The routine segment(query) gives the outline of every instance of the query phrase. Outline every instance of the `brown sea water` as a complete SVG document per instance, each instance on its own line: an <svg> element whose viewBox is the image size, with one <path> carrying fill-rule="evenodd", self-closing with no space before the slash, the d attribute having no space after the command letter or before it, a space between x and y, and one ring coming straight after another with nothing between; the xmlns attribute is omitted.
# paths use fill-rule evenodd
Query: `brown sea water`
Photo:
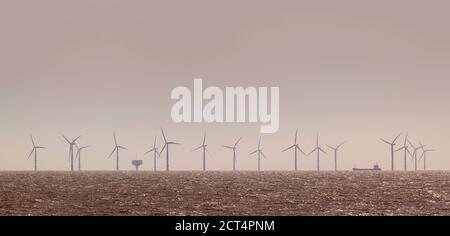
<svg viewBox="0 0 450 236"><path fill-rule="evenodd" d="M320 172L153 172L141 172L0 172L0 215L450 215L450 172Z"/></svg>

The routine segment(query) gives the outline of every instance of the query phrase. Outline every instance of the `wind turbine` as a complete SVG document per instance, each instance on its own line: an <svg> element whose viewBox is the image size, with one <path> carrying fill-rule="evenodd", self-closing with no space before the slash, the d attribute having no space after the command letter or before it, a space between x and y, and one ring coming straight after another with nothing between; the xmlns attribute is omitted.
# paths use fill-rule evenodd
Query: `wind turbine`
<svg viewBox="0 0 450 236"><path fill-rule="evenodd" d="M258 171L260 171L260 162L261 156L266 157L261 148L261 135L258 142L258 146L257 150L256 150L249 154L249 155L253 155L253 154L257 153L258 165Z"/></svg>
<svg viewBox="0 0 450 236"><path fill-rule="evenodd" d="M298 142L297 144L298 129L296 129L295 137L294 142L294 144L293 145L288 147L281 152L284 152L293 148L294 150L294 158L295 156L294 162L295 160L294 164L296 172L298 170L297 165L297 151L299 151L305 155L306 155L301 148L300 149Z"/></svg>
<svg viewBox="0 0 450 236"><path fill-rule="evenodd" d="M235 166L236 160L236 152L237 146L240 141L243 138L239 138L235 143L234 146L227 146L223 145L223 147L230 149L233 151L233 171L237 170L236 169L236 164Z"/></svg>
<svg viewBox="0 0 450 236"><path fill-rule="evenodd" d="M36 144L35 143L32 135L30 135L31 140L33 147L31 153L29 154L27 159L29 159L34 152L34 171L37 171L37 150L40 149L45 149L45 147L40 146L36 146Z"/></svg>
<svg viewBox="0 0 450 236"><path fill-rule="evenodd" d="M327 144L328 147L334 151L334 170L337 171L337 153L339 149L342 145L346 143L347 142L343 142L338 145L339 146L334 147L330 145Z"/></svg>
<svg viewBox="0 0 450 236"><path fill-rule="evenodd" d="M384 139L380 138L380 140L389 145L390 145L391 149L391 170L394 171L394 146L396 145L395 143L397 139L401 136L401 132L399 135L397 135L395 139L391 142L389 142Z"/></svg>
<svg viewBox="0 0 450 236"><path fill-rule="evenodd" d="M81 135L71 141L63 135L62 135L63 137L69 145L69 160L71 163L71 171L75 170L74 169L74 158L73 147L76 146L76 142L81 136Z"/></svg>
<svg viewBox="0 0 450 236"><path fill-rule="evenodd" d="M201 149L202 149L203 155L203 171L207 170L206 169L206 152L210 153L209 152L207 148L206 141L206 130L204 133L204 136L202 145L201 145L191 151L195 151Z"/></svg>
<svg viewBox="0 0 450 236"><path fill-rule="evenodd" d="M163 129L161 127L162 136L163 134L164 142L165 142L163 148L161 150L161 154L166 148L166 171L169 171L169 145L174 144L179 144L181 143L171 142L173 141L168 141L165 136Z"/></svg>
<svg viewBox="0 0 450 236"><path fill-rule="evenodd" d="M398 149L394 151L397 151L395 152L402 150L403 148L404 152L404 171L407 171L407 157L408 153L410 156L412 155L407 144L408 140L408 134L407 132L405 137L404 144L404 145Z"/></svg>
<svg viewBox="0 0 450 236"><path fill-rule="evenodd" d="M422 145L420 142L420 144L422 148L422 154L420 158L419 157L419 162L423 157L424 162L423 166L425 171L426 169L426 153L434 151L434 149L424 149L424 146L426 145Z"/></svg>
<svg viewBox="0 0 450 236"><path fill-rule="evenodd" d="M85 149L90 147L91 146L86 146L78 147L78 145L76 145L77 151L75 158L75 160L78 159L78 170L81 171L81 151Z"/></svg>
<svg viewBox="0 0 450 236"><path fill-rule="evenodd" d="M119 145L118 144L115 132L113 134L114 138L115 146L111 153L108 157L108 160L114 153L115 151L116 155L116 169L118 172L119 168L119 150L121 149L128 150L127 148Z"/></svg>
<svg viewBox="0 0 450 236"><path fill-rule="evenodd" d="M156 146L156 142L157 136L155 136L154 143L154 144L153 148L148 151L143 155L145 155L152 152L154 153L153 157L154 163L154 171L158 170L157 169L157 164L156 166L157 162L156 161L157 157L160 157L161 152L158 152L158 148Z"/></svg>
<svg viewBox="0 0 450 236"><path fill-rule="evenodd" d="M414 168L416 172L417 170L417 152L418 150L423 148L425 146L420 144L420 146L416 147L408 140L408 142L414 150L412 155L411 156L413 161L414 159Z"/></svg>
<svg viewBox="0 0 450 236"><path fill-rule="evenodd" d="M320 152L325 153L323 154L327 154L328 153L324 151L319 145L319 134L317 133L316 143L316 147L309 153L306 155L308 156L314 152L316 151L317 153L317 171L320 171Z"/></svg>

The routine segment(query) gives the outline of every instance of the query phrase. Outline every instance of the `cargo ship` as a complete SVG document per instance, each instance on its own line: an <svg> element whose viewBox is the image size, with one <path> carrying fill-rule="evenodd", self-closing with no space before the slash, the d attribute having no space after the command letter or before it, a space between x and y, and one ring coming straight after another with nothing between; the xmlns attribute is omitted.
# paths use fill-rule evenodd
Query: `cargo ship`
<svg viewBox="0 0 450 236"><path fill-rule="evenodd" d="M379 171L383 170L378 166L380 165L376 164L372 167L374 168L353 168L353 171Z"/></svg>

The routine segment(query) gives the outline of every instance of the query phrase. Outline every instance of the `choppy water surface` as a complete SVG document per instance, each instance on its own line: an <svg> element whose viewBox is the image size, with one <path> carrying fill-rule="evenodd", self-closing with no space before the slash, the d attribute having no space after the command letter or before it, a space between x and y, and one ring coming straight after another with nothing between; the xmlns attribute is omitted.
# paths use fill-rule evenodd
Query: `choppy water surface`
<svg viewBox="0 0 450 236"><path fill-rule="evenodd" d="M0 172L0 215L450 215L450 172L298 172L181 172L83 172L79 173L57 172Z"/></svg>

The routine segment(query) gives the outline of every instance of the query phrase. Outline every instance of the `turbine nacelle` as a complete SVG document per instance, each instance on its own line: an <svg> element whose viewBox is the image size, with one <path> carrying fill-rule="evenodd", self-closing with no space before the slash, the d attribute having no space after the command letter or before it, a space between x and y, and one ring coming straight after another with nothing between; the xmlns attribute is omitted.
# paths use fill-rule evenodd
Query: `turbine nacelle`
<svg viewBox="0 0 450 236"><path fill-rule="evenodd" d="M305 155L307 154L300 148L298 142L297 144L298 130L297 128L295 134L294 139L294 143L293 145L288 147L281 151L283 152L287 151L291 149L297 150L299 151Z"/></svg>
<svg viewBox="0 0 450 236"><path fill-rule="evenodd" d="M168 141L162 128L161 129L161 130L163 137L165 143L164 144L163 148L161 149L161 153L165 150L168 145L174 145L172 144L179 145L181 144L176 142L170 141Z"/></svg>

